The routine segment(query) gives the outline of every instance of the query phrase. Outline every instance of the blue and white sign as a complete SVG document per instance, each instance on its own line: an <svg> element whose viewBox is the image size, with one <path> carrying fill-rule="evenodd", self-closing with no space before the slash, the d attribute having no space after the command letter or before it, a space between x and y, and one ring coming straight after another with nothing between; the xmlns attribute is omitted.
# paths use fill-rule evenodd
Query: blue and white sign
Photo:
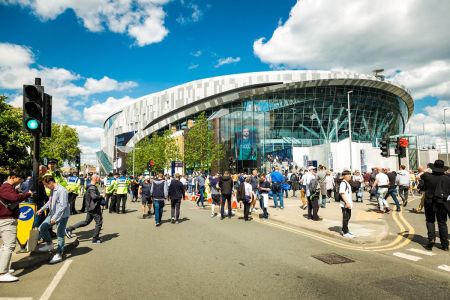
<svg viewBox="0 0 450 300"><path fill-rule="evenodd" d="M34 211L32 207L28 206L23 206L18 210L20 211L19 220L24 221L30 220L34 215Z"/></svg>

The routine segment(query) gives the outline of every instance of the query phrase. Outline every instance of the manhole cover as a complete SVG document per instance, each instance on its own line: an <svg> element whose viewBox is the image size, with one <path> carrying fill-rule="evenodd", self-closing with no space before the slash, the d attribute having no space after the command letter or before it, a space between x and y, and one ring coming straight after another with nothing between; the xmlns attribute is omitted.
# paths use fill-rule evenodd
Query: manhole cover
<svg viewBox="0 0 450 300"><path fill-rule="evenodd" d="M354 261L346 257L339 255L335 253L324 253L326 254L312 255L312 257L313 257L328 264L338 264L349 263L354 262Z"/></svg>

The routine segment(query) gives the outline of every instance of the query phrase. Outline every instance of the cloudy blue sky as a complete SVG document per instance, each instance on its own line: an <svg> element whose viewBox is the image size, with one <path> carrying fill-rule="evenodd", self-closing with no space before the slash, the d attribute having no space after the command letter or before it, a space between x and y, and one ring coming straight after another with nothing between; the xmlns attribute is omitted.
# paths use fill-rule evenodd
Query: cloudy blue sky
<svg viewBox="0 0 450 300"><path fill-rule="evenodd" d="M450 2L434 0L302 0L265 0L255 1L221 0L66 0L0 0L0 93L8 96L10 104L21 106L21 88L23 83L32 83L35 77L41 77L48 93L53 95L53 108L56 121L73 126L79 133L83 152L82 161L92 162L99 147L103 121L113 109L146 94L197 79L227 74L278 69L314 69L331 70L342 69L365 73L377 68L384 68L388 76L411 89L416 102L416 110L409 127L413 133L422 133L424 123L426 134L425 143L443 144L442 112L444 107L450 106L450 18L446 15L450 10Z"/></svg>

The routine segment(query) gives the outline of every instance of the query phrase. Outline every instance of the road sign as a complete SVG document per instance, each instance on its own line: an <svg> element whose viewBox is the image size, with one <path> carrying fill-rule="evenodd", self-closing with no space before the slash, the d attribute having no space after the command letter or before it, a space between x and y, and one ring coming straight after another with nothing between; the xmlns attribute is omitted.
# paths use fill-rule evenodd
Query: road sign
<svg viewBox="0 0 450 300"><path fill-rule="evenodd" d="M17 238L19 245L23 248L27 244L34 221L36 209L36 204L30 203L20 203L19 206L19 216L17 228Z"/></svg>

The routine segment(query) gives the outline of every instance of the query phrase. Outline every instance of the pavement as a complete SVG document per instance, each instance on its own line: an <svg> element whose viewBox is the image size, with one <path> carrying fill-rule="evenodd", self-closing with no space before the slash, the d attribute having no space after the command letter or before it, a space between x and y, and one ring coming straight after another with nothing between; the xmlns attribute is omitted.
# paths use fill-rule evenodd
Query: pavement
<svg viewBox="0 0 450 300"><path fill-rule="evenodd" d="M250 222L244 222L237 212L233 219L210 218L210 210L198 208L193 201L183 201L181 208L181 223L176 225L169 222L171 206L165 205L162 227L155 227L153 218L142 219L140 203L128 203L126 215L104 213L104 225L101 236L105 243L93 245L90 241L95 224L74 231L80 244L68 253L64 262L54 265L44 264L14 272L21 280L15 283L0 284L0 296L12 299L177 299L413 299L447 299L450 292L450 272L438 267L449 263L450 255L438 249L431 252L433 256L420 254L420 245L403 236L383 244L355 244L296 226L274 221L275 217L263 222L256 217ZM83 219L86 215L75 215L70 218L69 225ZM291 208L303 223L301 212L294 206L286 206L285 211ZM320 261L321 256L331 260L332 264ZM326 219L327 207L320 215ZM278 213L275 209L269 209L273 216ZM415 261L408 259L421 256L421 260ZM388 222L393 216L382 216Z"/></svg>

